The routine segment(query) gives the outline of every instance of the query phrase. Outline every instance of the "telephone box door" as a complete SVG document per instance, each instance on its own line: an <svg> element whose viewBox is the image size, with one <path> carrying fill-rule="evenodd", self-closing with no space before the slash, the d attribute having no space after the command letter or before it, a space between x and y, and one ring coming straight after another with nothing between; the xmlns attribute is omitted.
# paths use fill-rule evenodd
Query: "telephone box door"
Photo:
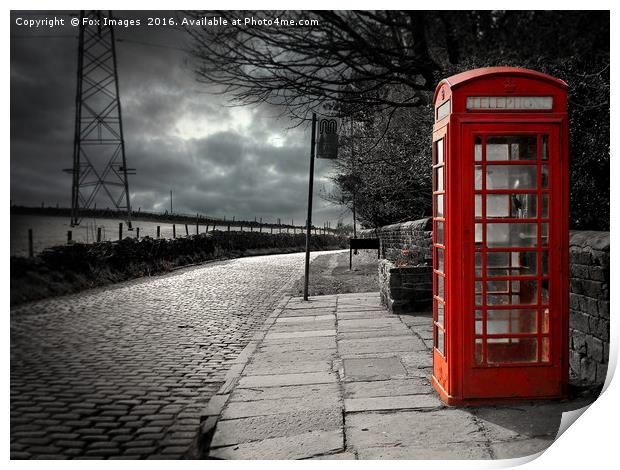
<svg viewBox="0 0 620 470"><path fill-rule="evenodd" d="M471 398L498 397L534 397L557 396L561 395L563 350L563 310L562 286L553 280L562 280L560 258L563 254L554 248L562 246L562 226L554 227L553 219L561 223L562 218L549 216L565 213L561 161L560 135L561 127L555 124L473 124L463 124L462 156L464 255L462 276L463 296L463 353L463 395Z"/></svg>

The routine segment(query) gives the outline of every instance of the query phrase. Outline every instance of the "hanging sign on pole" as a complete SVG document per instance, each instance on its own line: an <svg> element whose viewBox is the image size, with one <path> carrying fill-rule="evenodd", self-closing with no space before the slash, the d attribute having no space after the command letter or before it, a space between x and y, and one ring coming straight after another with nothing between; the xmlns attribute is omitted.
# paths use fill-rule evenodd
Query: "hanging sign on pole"
<svg viewBox="0 0 620 470"><path fill-rule="evenodd" d="M308 213L306 223L306 244L303 300L308 301L309 268L310 260L310 241L312 225L312 205L314 170L314 158L337 159L338 149L338 136L339 120L334 117L318 117L314 112L312 116L311 137L309 178L308 199Z"/></svg>
<svg viewBox="0 0 620 470"><path fill-rule="evenodd" d="M317 118L318 129L317 136L317 151L316 158L329 159L337 159L338 155L338 143L339 119L335 117L325 116L321 116Z"/></svg>

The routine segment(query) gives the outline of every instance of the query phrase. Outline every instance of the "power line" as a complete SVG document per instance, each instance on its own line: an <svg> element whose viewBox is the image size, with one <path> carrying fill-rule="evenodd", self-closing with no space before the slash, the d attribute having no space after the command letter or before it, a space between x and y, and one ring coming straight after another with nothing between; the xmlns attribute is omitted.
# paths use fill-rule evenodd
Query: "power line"
<svg viewBox="0 0 620 470"><path fill-rule="evenodd" d="M9 37L14 38L26 39L37 38L70 38L77 39L79 35L53 35L49 34L51 35L12 35Z"/></svg>
<svg viewBox="0 0 620 470"><path fill-rule="evenodd" d="M187 53L192 52L188 49L162 44L152 43L122 38L116 38L116 42L130 43L150 47L163 48L176 50Z"/></svg>

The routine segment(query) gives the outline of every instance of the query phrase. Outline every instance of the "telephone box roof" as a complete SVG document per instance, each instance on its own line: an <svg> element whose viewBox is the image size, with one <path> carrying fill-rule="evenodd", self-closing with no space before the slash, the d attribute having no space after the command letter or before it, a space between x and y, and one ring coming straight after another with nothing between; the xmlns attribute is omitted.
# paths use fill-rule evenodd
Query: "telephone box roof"
<svg viewBox="0 0 620 470"><path fill-rule="evenodd" d="M439 82L436 88L433 100L435 103L437 94L442 84L447 83L452 90L468 82L481 78L506 75L537 79L566 90L569 86L562 80L540 72L523 68L513 67L487 67L470 70L460 73L444 79Z"/></svg>

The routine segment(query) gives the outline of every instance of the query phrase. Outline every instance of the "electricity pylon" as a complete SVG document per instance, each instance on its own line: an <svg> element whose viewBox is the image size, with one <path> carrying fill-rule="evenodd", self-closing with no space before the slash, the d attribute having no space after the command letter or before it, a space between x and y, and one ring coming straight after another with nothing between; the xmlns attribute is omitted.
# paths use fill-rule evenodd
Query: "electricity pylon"
<svg viewBox="0 0 620 470"><path fill-rule="evenodd" d="M135 174L135 170L127 168L126 160L118 79L114 32L113 27L106 22L100 11L80 11L75 127L73 157L73 168L67 171L73 176L72 191L71 226L79 225L85 211L96 205L97 196L103 190L103 197L107 196L117 210L125 213L126 223L131 231L131 210L128 180L128 175ZM110 11L107 18L113 18Z"/></svg>

